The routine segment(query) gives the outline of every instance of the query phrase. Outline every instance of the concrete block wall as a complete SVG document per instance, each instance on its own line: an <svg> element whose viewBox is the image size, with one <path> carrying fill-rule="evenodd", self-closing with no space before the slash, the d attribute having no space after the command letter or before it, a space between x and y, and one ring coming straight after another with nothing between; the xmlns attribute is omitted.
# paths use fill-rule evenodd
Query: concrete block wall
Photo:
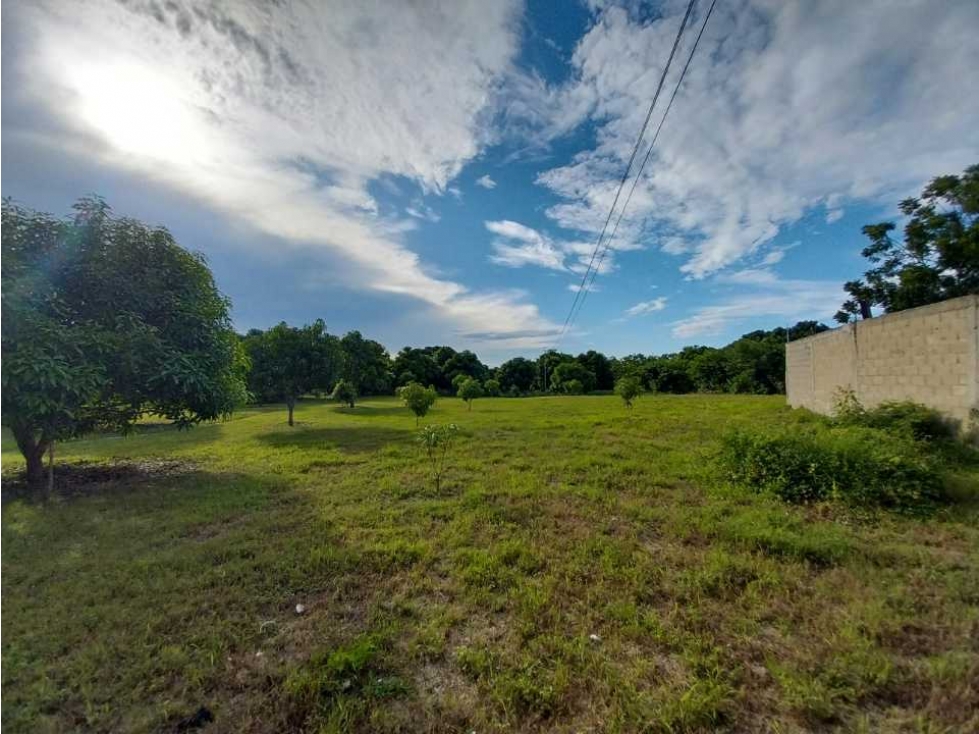
<svg viewBox="0 0 979 734"><path fill-rule="evenodd" d="M852 388L863 405L870 407L889 400L912 400L940 410L966 428L973 410L979 410L979 296L967 296L846 325L834 330L789 343L786 347L786 387L788 404L826 414L832 413L836 391L842 387Z"/></svg>

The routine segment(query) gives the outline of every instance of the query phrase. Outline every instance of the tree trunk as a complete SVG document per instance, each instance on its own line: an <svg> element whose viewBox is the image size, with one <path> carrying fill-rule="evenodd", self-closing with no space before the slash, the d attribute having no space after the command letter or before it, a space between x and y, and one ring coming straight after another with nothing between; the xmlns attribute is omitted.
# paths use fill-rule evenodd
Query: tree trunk
<svg viewBox="0 0 979 734"><path fill-rule="evenodd" d="M35 492L42 492L45 485L46 474L44 470L43 458L50 442L42 438L35 437L33 430L20 427L13 430L14 435L17 445L25 459L26 463L28 485Z"/></svg>
<svg viewBox="0 0 979 734"><path fill-rule="evenodd" d="M49 496L53 494L54 486L54 457L55 441L51 439L48 449L48 467L47 490Z"/></svg>
<svg viewBox="0 0 979 734"><path fill-rule="evenodd" d="M295 400L290 398L287 402L288 414L288 423L289 427L294 426L294 414Z"/></svg>

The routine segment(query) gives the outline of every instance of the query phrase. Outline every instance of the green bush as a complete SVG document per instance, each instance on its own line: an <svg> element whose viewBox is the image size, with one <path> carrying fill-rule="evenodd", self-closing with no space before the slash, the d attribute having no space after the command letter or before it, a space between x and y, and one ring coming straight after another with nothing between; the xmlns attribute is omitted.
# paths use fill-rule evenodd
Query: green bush
<svg viewBox="0 0 979 734"><path fill-rule="evenodd" d="M832 427L813 424L785 427L777 433L741 431L725 436L720 460L731 481L758 491L770 492L787 502L800 503L832 499L859 506L874 506L909 511L926 511L942 498L942 477L939 467L908 438L861 426L844 426Z"/></svg>
<svg viewBox="0 0 979 734"><path fill-rule="evenodd" d="M905 402L886 402L873 409L866 410L859 420L858 424L911 438L920 441L948 440L954 438L954 432L951 426L938 411L906 400Z"/></svg>
<svg viewBox="0 0 979 734"><path fill-rule="evenodd" d="M941 441L953 439L955 435L954 427L937 411L924 405L908 401L891 401L885 402L870 410L863 406L851 388L838 389L835 398L834 412L836 423L840 425L861 426L878 429L917 441Z"/></svg>

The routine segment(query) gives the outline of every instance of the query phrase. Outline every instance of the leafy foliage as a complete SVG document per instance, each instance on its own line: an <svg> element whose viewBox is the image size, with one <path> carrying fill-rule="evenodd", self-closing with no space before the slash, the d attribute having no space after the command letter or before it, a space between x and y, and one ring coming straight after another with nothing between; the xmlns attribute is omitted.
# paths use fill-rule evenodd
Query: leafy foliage
<svg viewBox="0 0 979 734"><path fill-rule="evenodd" d="M862 230L871 242L861 253L874 265L866 272L863 280L849 281L844 287L850 296L834 317L842 323L871 316L871 307L877 307L886 312L898 311L965 295L979 293L979 165L972 165L961 176L949 175L936 177L927 185L919 198L909 198L900 203L901 214L909 218L904 228L904 242L898 242L890 237L896 226L890 222L867 225Z"/></svg>
<svg viewBox="0 0 979 734"><path fill-rule="evenodd" d="M516 357L504 363L494 370L502 391L509 393L513 391L520 393L526 393L532 390L538 377L538 367L536 363L523 357Z"/></svg>
<svg viewBox="0 0 979 734"><path fill-rule="evenodd" d="M615 392L620 396L627 407L632 407L633 401L641 395L643 391L641 382L636 376L626 376L619 379L615 384Z"/></svg>
<svg viewBox="0 0 979 734"><path fill-rule="evenodd" d="M133 219L114 217L108 205L98 197L79 200L72 219L59 219L4 201L2 209L3 423L11 428L27 461L30 482L39 483L42 471L41 456L52 441L78 436L99 429L128 430L143 413L154 413L183 426L226 416L246 398L244 379L247 361L230 324L228 301L219 292L203 257L181 248L166 229L150 227Z"/></svg>
<svg viewBox="0 0 979 734"><path fill-rule="evenodd" d="M496 379L490 379L484 381L483 388L487 397L498 397L502 394L501 385Z"/></svg>
<svg viewBox="0 0 979 734"><path fill-rule="evenodd" d="M814 321L801 321L788 329L780 328L750 332L723 348L696 346L687 347L677 353L657 356L637 354L610 361L616 381L626 376L636 377L647 390L666 393L721 392L761 394L776 394L784 392L785 380L785 342L826 331L829 327Z"/></svg>
<svg viewBox="0 0 979 734"><path fill-rule="evenodd" d="M955 429L939 411L911 401L887 401L871 409L864 408L851 389L838 390L834 410L836 422L841 425L854 425L877 429L914 441L949 441L955 438Z"/></svg>
<svg viewBox="0 0 979 734"><path fill-rule="evenodd" d="M416 417L416 424L419 419L427 414L430 409L435 403L437 399L437 394L434 388L426 388L416 382L412 382L398 389L397 394L404 404Z"/></svg>
<svg viewBox="0 0 979 734"><path fill-rule="evenodd" d="M452 443L458 433L458 428L454 423L444 425L432 425L426 426L419 431L418 441L425 451L430 464L435 486L436 494L440 493L442 476L445 468L446 457Z"/></svg>
<svg viewBox="0 0 979 734"><path fill-rule="evenodd" d="M352 384L358 395L375 395L390 394L393 384L391 360L387 350L378 342L364 338L359 331L351 331L343 336L339 341L341 356L340 374L342 379Z"/></svg>
<svg viewBox="0 0 979 734"><path fill-rule="evenodd" d="M478 398L482 397L484 394L483 390L479 382L473 379L466 379L459 387L458 396L467 403L469 411L471 410L473 401Z"/></svg>
<svg viewBox="0 0 979 734"><path fill-rule="evenodd" d="M248 387L262 402L285 401L288 409L288 424L294 425L293 413L296 402L305 394L318 390L329 390L332 386L342 359L338 339L328 334L325 323L320 319L304 327L292 327L283 322L264 332L254 330L245 337L244 343L253 364Z"/></svg>
<svg viewBox="0 0 979 734"><path fill-rule="evenodd" d="M354 408L356 399L358 395L355 385L351 382L345 379L341 379L335 386L331 396L333 400L346 404L349 408Z"/></svg>
<svg viewBox="0 0 979 734"><path fill-rule="evenodd" d="M939 466L907 439L878 430L857 426L835 427L817 423L805 426L788 426L777 432L741 430L725 436L721 461L730 478L736 483L760 491L769 492L788 502L798 503L832 499L858 506L875 506L912 512L929 511L943 498L943 479Z"/></svg>
<svg viewBox="0 0 979 734"><path fill-rule="evenodd" d="M553 371L550 386L553 391L571 394L579 394L583 392L589 392L594 389L596 383L594 374L579 362L572 360L557 365Z"/></svg>

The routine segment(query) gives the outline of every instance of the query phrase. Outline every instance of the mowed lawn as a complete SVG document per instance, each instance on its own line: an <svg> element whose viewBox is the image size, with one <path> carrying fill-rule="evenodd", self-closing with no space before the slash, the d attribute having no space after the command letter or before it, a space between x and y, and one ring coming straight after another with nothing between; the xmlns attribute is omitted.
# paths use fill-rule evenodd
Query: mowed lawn
<svg viewBox="0 0 979 734"><path fill-rule="evenodd" d="M73 488L45 504L7 500L2 513L3 726L5 731L172 731L204 705L214 716L204 732L364 731L749 732L966 732L979 730L979 506L966 498L929 519L847 512L830 506L799 508L725 487L711 463L720 435L737 426L775 426L800 419L779 397L645 396L629 411L614 396L477 400L471 412L458 399L441 399L424 423L456 422L461 429L438 496L415 438L415 418L393 399L369 399L352 410L314 401L299 405L296 428L288 428L284 408L248 410L228 421L183 432L152 425L133 437L108 436L59 445L59 461L135 461L146 473ZM8 478L21 462L5 434L2 457ZM975 497L979 472L959 477L959 495Z"/></svg>

